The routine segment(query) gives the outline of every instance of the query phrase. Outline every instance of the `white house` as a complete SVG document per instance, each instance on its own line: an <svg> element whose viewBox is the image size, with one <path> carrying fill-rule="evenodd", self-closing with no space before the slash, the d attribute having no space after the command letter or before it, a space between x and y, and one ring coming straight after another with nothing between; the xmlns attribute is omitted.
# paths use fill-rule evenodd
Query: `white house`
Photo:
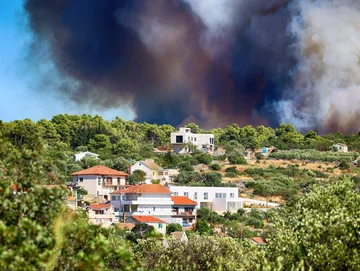
<svg viewBox="0 0 360 271"><path fill-rule="evenodd" d="M122 216L137 215L148 215L155 216L166 221L171 221L172 212L172 208L173 202L171 198L171 191L165 187L159 184L143 184L129 187L121 190L115 191L111 193L111 203L113 206L118 219Z"/></svg>
<svg viewBox="0 0 360 271"><path fill-rule="evenodd" d="M340 143L336 143L338 144L334 144L332 147L337 149L338 152L348 152L348 146L344 144Z"/></svg>
<svg viewBox="0 0 360 271"><path fill-rule="evenodd" d="M171 143L175 154L176 153L190 153L192 149L188 146L187 146L189 143L193 145L196 149L201 150L205 152L210 152L214 151L214 135L212 134L198 134L192 133L190 128L181 127L178 132L175 132L171 133Z"/></svg>
<svg viewBox="0 0 360 271"><path fill-rule="evenodd" d="M115 217L113 208L110 204L106 204L99 203L95 204L90 204L88 211L88 215L90 222L97 225L101 224L102 226L106 227L110 226L114 221L115 223Z"/></svg>
<svg viewBox="0 0 360 271"><path fill-rule="evenodd" d="M197 202L197 207L205 206L212 207L213 211L223 211L221 210L217 210L217 206L213 204L216 199L226 198L227 199L235 199L239 197L239 192L237 187L201 187L179 186L174 186L170 185L172 186L168 186L169 190L172 192L174 196L184 196L196 202Z"/></svg>
<svg viewBox="0 0 360 271"><path fill-rule="evenodd" d="M83 187L87 191L89 196L99 197L107 201L111 192L118 190L128 185L126 181L128 174L121 171L114 170L104 166L100 165L76 172L71 174L73 177L73 184Z"/></svg>
<svg viewBox="0 0 360 271"><path fill-rule="evenodd" d="M197 202L194 201L185 196L172 196L171 198L174 203L172 207L173 214L173 218L181 218L182 222L186 222L190 224L190 225L194 223L196 219L196 208Z"/></svg>
<svg viewBox="0 0 360 271"><path fill-rule="evenodd" d="M130 173L132 173L136 170L141 170L145 172L146 174L146 178L145 183L150 184L152 179L157 179L161 180L162 178L163 173L164 169L158 165L152 160L145 160L143 161L139 161L132 165L130 169Z"/></svg>
<svg viewBox="0 0 360 271"><path fill-rule="evenodd" d="M93 157L97 159L99 155L91 152L85 151L87 152L81 152L74 155L74 161L76 162L83 159L85 157Z"/></svg>
<svg viewBox="0 0 360 271"><path fill-rule="evenodd" d="M133 215L132 218L135 222L141 223L145 223L151 226L153 226L156 231L164 235L166 234L166 222L156 217L148 215Z"/></svg>

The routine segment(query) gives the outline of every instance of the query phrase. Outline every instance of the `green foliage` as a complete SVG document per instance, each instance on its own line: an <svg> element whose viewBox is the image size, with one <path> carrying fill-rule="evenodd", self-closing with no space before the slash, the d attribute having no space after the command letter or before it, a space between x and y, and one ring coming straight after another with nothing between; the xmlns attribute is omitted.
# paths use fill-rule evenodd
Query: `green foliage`
<svg viewBox="0 0 360 271"><path fill-rule="evenodd" d="M129 184L133 184L132 185L144 183L146 179L146 173L144 171L140 170L134 170L134 172L128 176L128 180Z"/></svg>
<svg viewBox="0 0 360 271"><path fill-rule="evenodd" d="M231 164L246 165L247 163L247 162L243 155L237 152L230 152L232 153L228 154L228 159L230 163Z"/></svg>
<svg viewBox="0 0 360 271"><path fill-rule="evenodd" d="M161 181L158 179L152 179L151 182L153 184L160 184Z"/></svg>
<svg viewBox="0 0 360 271"><path fill-rule="evenodd" d="M271 158L289 160L295 160L293 159L302 160L316 161L331 162L339 162L343 160L347 162L351 162L356 159L359 155L358 153L350 153L334 152L330 151L326 152L321 152L314 150L309 149L307 150L299 150L283 151L269 154Z"/></svg>
<svg viewBox="0 0 360 271"><path fill-rule="evenodd" d="M205 220L201 218L202 219L198 219L195 226L195 231L201 235L205 235L210 233L211 231L211 229L209 223Z"/></svg>
<svg viewBox="0 0 360 271"><path fill-rule="evenodd" d="M210 164L209 168L212 170L217 171L219 171L221 169L221 165L217 163L213 163L215 164Z"/></svg>
<svg viewBox="0 0 360 271"><path fill-rule="evenodd" d="M166 232L167 234L171 234L172 232L181 231L182 231L182 226L180 224L176 223L172 223L168 224L166 228Z"/></svg>
<svg viewBox="0 0 360 271"><path fill-rule="evenodd" d="M291 270L298 262L303 262L306 270L360 270L359 245L359 239L357 234L360 229L360 224L354 221L359 221L360 217L359 209L360 199L360 195L353 188L355 184L346 177L343 180L331 183L325 186L320 186L314 187L313 191L300 198L294 206L285 210L282 216L275 221L274 226L277 229L271 237L267 251L269 262L271 262L281 255L284 270Z"/></svg>
<svg viewBox="0 0 360 271"><path fill-rule="evenodd" d="M80 188L76 190L77 194L82 195L87 195L88 193L88 191L81 187L82 188Z"/></svg>
<svg viewBox="0 0 360 271"><path fill-rule="evenodd" d="M28 137L26 140L32 141L32 145L28 145L24 139L19 150L14 149L10 152L6 144L0 138L0 244L0 270L83 270L91 266L93 270L112 269L112 265L109 260L109 256L116 260L117 266L121 266L123 270L132 270L138 266L131 260L129 251L124 243L113 244L107 237L108 231L97 226L90 225L87 217L84 213L71 210L66 208L62 199L67 197L68 193L64 187L50 187L44 186L51 180L56 181L57 176L52 172L52 161L48 160L41 142L37 139Z"/></svg>
<svg viewBox="0 0 360 271"><path fill-rule="evenodd" d="M199 163L206 164L204 165L209 165L212 161L212 156L210 154L206 153L202 153L204 152L200 153L194 156L195 158L198 162Z"/></svg>
<svg viewBox="0 0 360 271"><path fill-rule="evenodd" d="M182 172L193 172L194 170L190 162L191 161L182 161L184 162L180 162L178 165L179 171Z"/></svg>
<svg viewBox="0 0 360 271"><path fill-rule="evenodd" d="M135 233L136 238L142 238L146 237L146 235L150 234L153 230L154 232L154 227L149 225L145 223L137 223L132 229L131 231L134 235Z"/></svg>
<svg viewBox="0 0 360 271"><path fill-rule="evenodd" d="M346 170L350 168L350 167L349 163L345 160L344 159L342 160L341 161L339 165L339 169L344 170Z"/></svg>

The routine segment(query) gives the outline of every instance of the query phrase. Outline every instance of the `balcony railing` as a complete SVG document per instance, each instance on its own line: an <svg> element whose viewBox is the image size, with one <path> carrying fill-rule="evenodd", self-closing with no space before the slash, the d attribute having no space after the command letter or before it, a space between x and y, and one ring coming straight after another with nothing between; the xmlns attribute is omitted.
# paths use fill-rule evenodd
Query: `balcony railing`
<svg viewBox="0 0 360 271"><path fill-rule="evenodd" d="M195 214L195 212L193 211L186 211L182 212L178 211L173 211L173 213L172 211L173 215L182 216L194 216Z"/></svg>

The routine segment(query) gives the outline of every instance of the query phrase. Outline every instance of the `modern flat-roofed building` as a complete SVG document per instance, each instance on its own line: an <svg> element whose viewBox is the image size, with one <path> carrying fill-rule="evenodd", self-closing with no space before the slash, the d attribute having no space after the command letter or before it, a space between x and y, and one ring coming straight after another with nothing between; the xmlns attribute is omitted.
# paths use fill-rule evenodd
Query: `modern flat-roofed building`
<svg viewBox="0 0 360 271"><path fill-rule="evenodd" d="M178 132L171 133L171 144L175 153L192 153L191 145L195 147L196 149L201 150L205 152L214 152L214 134L198 134L192 133L190 128L181 127Z"/></svg>

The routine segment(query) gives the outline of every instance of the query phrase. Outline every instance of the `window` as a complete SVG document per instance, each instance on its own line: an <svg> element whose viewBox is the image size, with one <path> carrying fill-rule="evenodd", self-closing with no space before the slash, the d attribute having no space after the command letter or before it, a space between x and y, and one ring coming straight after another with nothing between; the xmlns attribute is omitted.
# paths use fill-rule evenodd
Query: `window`
<svg viewBox="0 0 360 271"><path fill-rule="evenodd" d="M159 223L158 226L159 229L162 229L163 227L162 223Z"/></svg>
<svg viewBox="0 0 360 271"><path fill-rule="evenodd" d="M81 177L79 178L80 182L83 182L83 177Z"/></svg>
<svg viewBox="0 0 360 271"><path fill-rule="evenodd" d="M101 177L98 177L98 185L101 185Z"/></svg>
<svg viewBox="0 0 360 271"><path fill-rule="evenodd" d="M111 196L111 200L114 200L112 201L116 200L116 196Z"/></svg>
<svg viewBox="0 0 360 271"><path fill-rule="evenodd" d="M100 210L99 213L100 214L104 215L102 214L104 214L104 210Z"/></svg>
<svg viewBox="0 0 360 271"><path fill-rule="evenodd" d="M184 192L184 196L188 197L188 192Z"/></svg>
<svg viewBox="0 0 360 271"><path fill-rule="evenodd" d="M215 193L215 198L226 198L226 193Z"/></svg>
<svg viewBox="0 0 360 271"><path fill-rule="evenodd" d="M154 207L153 207L153 208L154 213L156 208Z"/></svg>
<svg viewBox="0 0 360 271"><path fill-rule="evenodd" d="M174 192L174 196L178 196L178 192Z"/></svg>
<svg viewBox="0 0 360 271"><path fill-rule="evenodd" d="M196 201L197 197L197 192L194 192L194 198Z"/></svg>
<svg viewBox="0 0 360 271"><path fill-rule="evenodd" d="M204 192L204 200L207 200L208 198L208 192Z"/></svg>
<svg viewBox="0 0 360 271"><path fill-rule="evenodd" d="M176 136L176 143L183 143L183 136Z"/></svg>
<svg viewBox="0 0 360 271"><path fill-rule="evenodd" d="M234 193L230 193L230 198L234 198Z"/></svg>
<svg viewBox="0 0 360 271"><path fill-rule="evenodd" d="M193 137L191 137L191 141L193 141Z"/></svg>

